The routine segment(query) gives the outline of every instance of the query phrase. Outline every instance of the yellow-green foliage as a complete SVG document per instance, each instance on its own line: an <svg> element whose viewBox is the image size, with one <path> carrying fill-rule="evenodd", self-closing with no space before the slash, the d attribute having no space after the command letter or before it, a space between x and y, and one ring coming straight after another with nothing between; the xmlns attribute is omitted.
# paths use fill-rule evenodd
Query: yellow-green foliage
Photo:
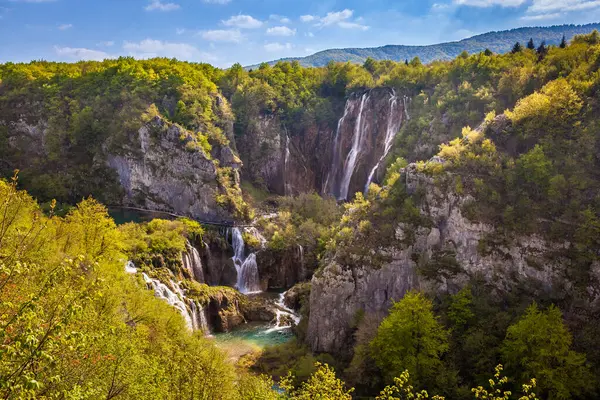
<svg viewBox="0 0 600 400"><path fill-rule="evenodd" d="M522 384L522 394L515 397L510 390L503 390L502 387L507 384L509 380L506 376L502 376L503 366L498 364L494 378L488 380L489 389L479 386L471 390L475 399L488 400L509 400L513 399L524 400L539 400L533 391L536 386L536 378L532 379L528 384ZM417 391L410 383L410 375L408 371L404 371L400 376L394 378L394 385L387 386L376 399L381 400L411 399L418 400L432 399L433 400L444 400L445 397L437 395L430 396L426 390Z"/></svg>
<svg viewBox="0 0 600 400"><path fill-rule="evenodd" d="M108 216L105 208L92 199L84 200L64 218L43 215L36 203L25 193L16 190L15 185L0 181L0 338L0 393L4 398L19 399L43 398L48 399L76 398L81 399L115 398L134 399L225 399L250 398L240 395L235 385L236 376L233 367L225 361L225 356L203 337L189 334L180 315L170 306L154 297L142 281L124 273L123 235ZM151 235L167 222L155 222Z"/></svg>
<svg viewBox="0 0 600 400"><path fill-rule="evenodd" d="M181 263L181 253L186 251L186 240L201 240L204 230L198 222L184 218L169 220L155 219L147 223L140 224L132 223L125 224L119 227L119 231L123 233L123 250L134 263L140 267L144 266L153 267L167 267L174 271Z"/></svg>
<svg viewBox="0 0 600 400"><path fill-rule="evenodd" d="M235 178L235 171L230 167L218 168L217 169L217 179L223 192L215 197L218 204L226 209L239 218L248 221L254 219L254 211L245 201L242 195L242 191L238 185Z"/></svg>
<svg viewBox="0 0 600 400"><path fill-rule="evenodd" d="M317 369L313 375L305 382L302 383L299 388L295 388L292 383L293 377L290 375L281 381L280 385L286 392L286 398L292 400L311 400L315 399L328 400L352 400L352 395L353 389L346 389L344 383L336 377L334 370L326 364L316 363L315 365Z"/></svg>

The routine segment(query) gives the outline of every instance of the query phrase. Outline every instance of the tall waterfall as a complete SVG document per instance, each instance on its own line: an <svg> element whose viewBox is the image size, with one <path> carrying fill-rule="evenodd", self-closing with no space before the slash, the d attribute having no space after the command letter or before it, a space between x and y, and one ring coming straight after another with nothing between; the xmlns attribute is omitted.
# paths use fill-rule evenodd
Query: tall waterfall
<svg viewBox="0 0 600 400"><path fill-rule="evenodd" d="M288 172L289 172L290 152L290 139L289 135L286 134L286 142L284 162L284 195L288 196L292 195L292 189L291 185L289 181L289 177Z"/></svg>
<svg viewBox="0 0 600 400"><path fill-rule="evenodd" d="M343 115L338 122L336 132L334 138L334 145L331 166L322 190L323 193L334 193L336 189L335 187L335 183L338 171L338 166L340 161L340 157L341 129L348 115L351 113L353 102L348 100L346 103Z"/></svg>
<svg viewBox="0 0 600 400"><path fill-rule="evenodd" d="M394 139L402 124L408 118L407 105L408 97L402 98L396 94L395 90L390 88L376 88L364 92L350 95L346 102L344 113L339 120L332 145L331 164L321 192L333 195L339 200L346 200L352 197L357 190L366 190L371 183L376 180L393 145Z"/></svg>
<svg viewBox="0 0 600 400"><path fill-rule="evenodd" d="M375 175L381 164L390 151L393 144L393 141L402 124L402 116L401 111L397 109L398 99L394 90L392 89L389 102L390 106L390 110L387 123L387 127L385 139L384 153L373 168L370 173L365 186L364 192L367 193ZM406 114L406 118L408 119L408 112L406 108L406 96L404 96L403 105L404 103L404 110Z"/></svg>
<svg viewBox="0 0 600 400"><path fill-rule="evenodd" d="M341 182L339 200L347 200L350 182L356 166L357 158L361 150L363 143L363 135L364 131L362 123L367 119L363 119L363 112L365 104L369 99L369 92L362 95L358 116L355 125L352 148L347 157L344 166L344 170L343 177Z"/></svg>
<svg viewBox="0 0 600 400"><path fill-rule="evenodd" d="M184 267L190 274L190 276L200 283L205 283L204 273L202 264L200 256L198 250L187 241L186 244L186 252L182 254L182 262Z"/></svg>
<svg viewBox="0 0 600 400"><path fill-rule="evenodd" d="M231 229L231 238L234 255L233 259L237 273L237 288L242 294L261 292L259 273L256 258L256 254L252 253L246 259L245 254L245 245L241 231L238 227Z"/></svg>

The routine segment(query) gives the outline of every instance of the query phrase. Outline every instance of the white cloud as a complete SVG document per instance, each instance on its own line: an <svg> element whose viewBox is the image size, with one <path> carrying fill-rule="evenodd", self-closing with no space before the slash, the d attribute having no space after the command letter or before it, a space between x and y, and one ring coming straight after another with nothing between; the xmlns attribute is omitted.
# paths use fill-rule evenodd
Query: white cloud
<svg viewBox="0 0 600 400"><path fill-rule="evenodd" d="M550 13L548 14L530 15L526 15L522 17L521 16L521 20L526 21L535 21L551 19L557 18L562 16L562 14L560 13Z"/></svg>
<svg viewBox="0 0 600 400"><path fill-rule="evenodd" d="M354 22L342 21L338 23L338 26L345 29L359 29L365 31L369 29L371 27Z"/></svg>
<svg viewBox="0 0 600 400"><path fill-rule="evenodd" d="M529 13L540 13L559 12L580 11L600 7L600 0L533 0L532 4L527 11Z"/></svg>
<svg viewBox="0 0 600 400"><path fill-rule="evenodd" d="M244 29L252 29L259 28L264 24L260 21L248 15L238 15L231 17L227 20L222 21L223 25L233 27Z"/></svg>
<svg viewBox="0 0 600 400"><path fill-rule="evenodd" d="M182 28L177 28L176 30L176 34L179 35L183 35L186 31L186 29Z"/></svg>
<svg viewBox="0 0 600 400"><path fill-rule="evenodd" d="M284 16L273 14L269 16L269 19L276 21L277 21L283 24L287 24L291 23L291 20L288 18Z"/></svg>
<svg viewBox="0 0 600 400"><path fill-rule="evenodd" d="M175 43L158 40L146 39L139 42L133 42L125 41L123 45L123 49L131 53L130 54L140 58L164 57L184 59L195 59L202 55L200 51L194 46L184 43Z"/></svg>
<svg viewBox="0 0 600 400"><path fill-rule="evenodd" d="M266 33L270 36L294 36L296 33L296 29L291 29L285 26L276 26L278 27L274 27L267 29Z"/></svg>
<svg viewBox="0 0 600 400"><path fill-rule="evenodd" d="M338 12L330 12L324 17L319 20L319 25L323 26L327 26L339 23L348 19L352 17L353 13L353 10L346 9Z"/></svg>
<svg viewBox="0 0 600 400"><path fill-rule="evenodd" d="M305 22L316 21L315 26L320 27L337 26L344 29L353 29L368 30L370 27L366 25L362 24L363 19L361 18L352 19L354 11L349 9L345 9L337 12L329 12L324 17L306 16L301 17L301 19L305 17L311 17L305 19Z"/></svg>
<svg viewBox="0 0 600 400"><path fill-rule="evenodd" d="M264 45L265 50L269 52L279 52L292 49L292 47L291 43L287 43L283 44L276 42L272 43L268 43Z"/></svg>
<svg viewBox="0 0 600 400"><path fill-rule="evenodd" d="M204 31L200 33L201 37L206 40L213 42L228 42L237 43L242 41L244 37L239 30L210 30L208 31Z"/></svg>
<svg viewBox="0 0 600 400"><path fill-rule="evenodd" d="M152 0L145 8L146 11L162 11L164 12L169 11L173 11L178 9L181 7L177 4L173 3L162 3L161 0Z"/></svg>
<svg viewBox="0 0 600 400"><path fill-rule="evenodd" d="M299 17L302 22L311 22L317 19L318 18L312 15L303 15Z"/></svg>
<svg viewBox="0 0 600 400"><path fill-rule="evenodd" d="M231 2L231 0L203 0L204 3L210 4L214 4L225 5Z"/></svg>
<svg viewBox="0 0 600 400"><path fill-rule="evenodd" d="M484 8L494 6L509 7L518 7L522 5L528 1L526 0L454 0L454 4L461 5Z"/></svg>
<svg viewBox="0 0 600 400"><path fill-rule="evenodd" d="M97 44L97 46L102 47L110 47L114 46L115 42L113 41L104 41L106 42L101 42Z"/></svg>
<svg viewBox="0 0 600 400"><path fill-rule="evenodd" d="M58 28L60 30L67 30L73 27L73 25L71 24L61 24L63 25L59 25Z"/></svg>
<svg viewBox="0 0 600 400"><path fill-rule="evenodd" d="M531 21L545 20L558 18L568 13L588 10L600 8L600 0L532 0L532 2L528 8L525 15L521 18L522 20Z"/></svg>
<svg viewBox="0 0 600 400"><path fill-rule="evenodd" d="M95 50L84 48L79 48L63 47L55 46L54 48L57 55L72 60L90 60L101 61L105 59L110 58L110 55L102 51Z"/></svg>
<svg viewBox="0 0 600 400"><path fill-rule="evenodd" d="M304 35L311 38L315 36L314 33L310 32L309 32Z"/></svg>

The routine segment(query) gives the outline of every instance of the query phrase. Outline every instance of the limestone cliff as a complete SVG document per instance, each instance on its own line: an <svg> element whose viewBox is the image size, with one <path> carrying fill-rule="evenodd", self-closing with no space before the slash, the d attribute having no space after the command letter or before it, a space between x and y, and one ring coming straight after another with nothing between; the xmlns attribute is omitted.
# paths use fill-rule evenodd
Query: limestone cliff
<svg viewBox="0 0 600 400"><path fill-rule="evenodd" d="M191 134L175 124L171 124L157 116L140 128L135 137L131 137L123 147L116 153L108 151L106 163L117 172L120 183L125 192L122 204L153 210L166 211L197 218L220 221L232 218L216 203L216 196L220 191L217 179L217 167L211 157L203 151Z"/></svg>
<svg viewBox="0 0 600 400"><path fill-rule="evenodd" d="M287 127L276 115L255 115L237 140L237 147L245 166L244 176L259 185L281 195L290 195L313 191L343 199L352 197L355 192L362 191L369 182L379 181L385 171L384 159L392 147L394 137L408 117L408 99L389 88L377 88L350 95L336 117L327 123L314 121L304 121L298 126Z"/></svg>
<svg viewBox="0 0 600 400"><path fill-rule="evenodd" d="M509 291L517 282L529 284L527 290L538 295L556 288L568 289L570 284L564 267L569 261L560 256L570 243L550 243L537 235L514 237L500 235L494 226L469 221L463 214L463 207L474 199L467 196L459 196L452 190L439 184L439 180L417 171L416 164L410 164L401 174L409 194L418 190L424 193L419 211L433 222L431 227L412 228L399 223L395 231L395 245L384 250L391 256L391 261L380 267L365 265L351 268L339 264L334 254L327 265L313 277L310 301L311 307L307 340L315 352L347 353L352 333L350 326L357 313L361 311L368 313L385 312L393 302L401 299L408 290L417 289L429 291L434 294L444 291L454 292L470 279L476 277L485 280L493 291ZM589 288L591 298L598 298L597 289Z"/></svg>

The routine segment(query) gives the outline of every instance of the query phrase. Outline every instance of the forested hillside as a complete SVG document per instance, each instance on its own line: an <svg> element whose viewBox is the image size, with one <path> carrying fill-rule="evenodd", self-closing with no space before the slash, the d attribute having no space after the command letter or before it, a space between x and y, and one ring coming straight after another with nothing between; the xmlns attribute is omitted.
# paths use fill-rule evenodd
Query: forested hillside
<svg viewBox="0 0 600 400"><path fill-rule="evenodd" d="M5 398L342 399L360 398L401 399L437 395L452 399L491 398L596 399L600 390L600 173L600 34L596 31L550 46L539 41L512 43L510 53L462 52L454 60L424 63L418 58L400 62L368 58L363 64L331 63L321 68L304 68L297 62L282 62L248 71L238 64L229 69L165 59L138 61L128 57L103 62L4 64L0 66L0 196L0 392ZM269 333L294 332L279 345L224 355L218 336L261 323ZM103 204L159 212L152 220L114 221Z"/></svg>
<svg viewBox="0 0 600 400"><path fill-rule="evenodd" d="M537 27L519 28L507 31L491 32L454 42L423 46L390 45L374 48L354 48L332 49L325 50L306 57L290 58L269 62L272 66L279 61L298 61L302 65L308 67L324 67L330 62L349 62L362 64L368 57L377 60L388 60L400 62L418 57L424 62L428 63L437 60L450 60L456 57L463 51L474 53L480 52L486 49L499 53L506 53L510 51L515 42L527 42L530 38L537 42L545 41L547 45L558 45L564 35L569 41L574 35L587 33L592 30L600 28L600 24L590 24L586 25L564 25L548 27Z"/></svg>

